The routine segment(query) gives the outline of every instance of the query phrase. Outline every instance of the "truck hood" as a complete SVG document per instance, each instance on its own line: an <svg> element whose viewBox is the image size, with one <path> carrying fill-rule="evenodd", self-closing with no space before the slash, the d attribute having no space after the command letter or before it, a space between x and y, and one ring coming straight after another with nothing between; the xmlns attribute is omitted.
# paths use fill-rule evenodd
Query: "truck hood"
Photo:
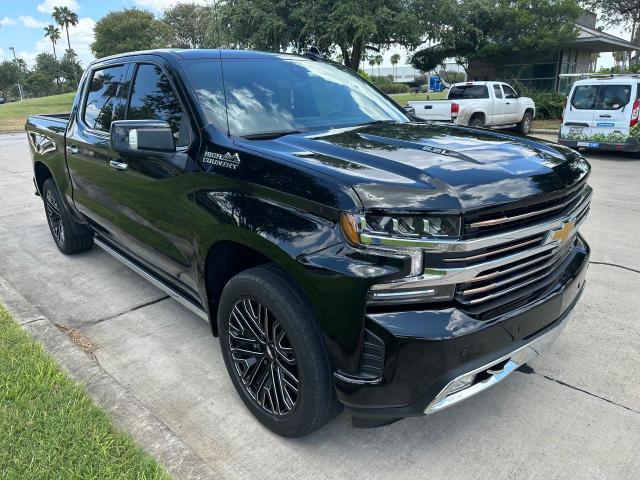
<svg viewBox="0 0 640 480"><path fill-rule="evenodd" d="M578 182L588 174L589 165L579 154L567 148L551 143L490 131L428 123L386 123L367 126L283 136L274 140L243 140L238 142L243 146L273 154L284 155L296 162L339 178L351 185L367 209L433 210L463 212L565 190Z"/></svg>

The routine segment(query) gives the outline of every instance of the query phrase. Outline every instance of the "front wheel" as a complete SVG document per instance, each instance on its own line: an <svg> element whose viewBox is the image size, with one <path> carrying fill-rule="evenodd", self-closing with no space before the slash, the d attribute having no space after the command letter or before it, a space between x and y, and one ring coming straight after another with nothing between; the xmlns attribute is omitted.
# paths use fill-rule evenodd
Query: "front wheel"
<svg viewBox="0 0 640 480"><path fill-rule="evenodd" d="M314 316L306 301L286 274L273 265L264 265L246 270L233 277L223 290L218 311L219 338L226 367L236 390L247 407L260 422L275 433L290 437L304 436L326 424L339 410L327 354Z"/></svg>
<svg viewBox="0 0 640 480"><path fill-rule="evenodd" d="M525 112L521 121L517 125L517 131L524 135L528 135L531 130L533 118L532 114L529 112Z"/></svg>

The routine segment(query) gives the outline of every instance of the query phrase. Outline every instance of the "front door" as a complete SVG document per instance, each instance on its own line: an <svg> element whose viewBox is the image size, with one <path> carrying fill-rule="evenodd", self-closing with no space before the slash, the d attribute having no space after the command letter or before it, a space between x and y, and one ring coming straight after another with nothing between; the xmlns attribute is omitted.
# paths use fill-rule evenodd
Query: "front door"
<svg viewBox="0 0 640 480"><path fill-rule="evenodd" d="M126 119L150 119L167 121L171 125L177 149L175 153L152 153L142 156L121 155L117 160L127 168L115 173L114 197L117 211L118 242L125 250L155 269L157 273L185 289L186 293L194 294L197 290L193 269L193 253L191 220L192 202L189 196L193 183L193 175L188 172L198 152L198 145L187 115L171 82L159 64L139 63L135 67L129 103L126 112Z"/></svg>
<svg viewBox="0 0 640 480"><path fill-rule="evenodd" d="M110 166L110 162L113 158L109 146L109 131L112 120L123 119L124 100L124 87L128 64L100 66L87 73L88 77L82 92L82 100L79 107L71 117L66 139L66 157L73 188L73 201L77 208L84 214L95 229L105 236L114 237L116 229L115 223L116 211L113 196L113 170Z"/></svg>
<svg viewBox="0 0 640 480"><path fill-rule="evenodd" d="M516 92L508 85L502 84L505 100L505 109L504 120L502 123L508 124L512 123L516 123L520 121L519 114L519 106Z"/></svg>

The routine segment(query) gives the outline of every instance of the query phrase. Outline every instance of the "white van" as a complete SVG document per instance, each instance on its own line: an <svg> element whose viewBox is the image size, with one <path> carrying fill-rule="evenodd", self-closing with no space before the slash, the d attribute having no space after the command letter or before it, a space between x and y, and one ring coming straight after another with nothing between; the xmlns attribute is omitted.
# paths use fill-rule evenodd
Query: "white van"
<svg viewBox="0 0 640 480"><path fill-rule="evenodd" d="M576 81L573 85L564 109L558 142L573 148L582 148L636 152L640 151L640 127L638 123L639 110L640 76L613 75L592 78Z"/></svg>

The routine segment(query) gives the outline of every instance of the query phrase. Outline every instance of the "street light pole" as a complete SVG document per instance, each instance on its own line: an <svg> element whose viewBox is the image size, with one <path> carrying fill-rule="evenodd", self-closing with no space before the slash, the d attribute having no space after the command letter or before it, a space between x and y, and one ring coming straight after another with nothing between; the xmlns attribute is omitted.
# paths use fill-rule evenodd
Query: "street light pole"
<svg viewBox="0 0 640 480"><path fill-rule="evenodd" d="M9 47L10 50L12 50L14 59L14 61L19 70L20 70L20 66L18 64L16 55L14 47ZM20 100L23 100L23 94L21 86L19 82L17 84L19 92L20 98Z"/></svg>

